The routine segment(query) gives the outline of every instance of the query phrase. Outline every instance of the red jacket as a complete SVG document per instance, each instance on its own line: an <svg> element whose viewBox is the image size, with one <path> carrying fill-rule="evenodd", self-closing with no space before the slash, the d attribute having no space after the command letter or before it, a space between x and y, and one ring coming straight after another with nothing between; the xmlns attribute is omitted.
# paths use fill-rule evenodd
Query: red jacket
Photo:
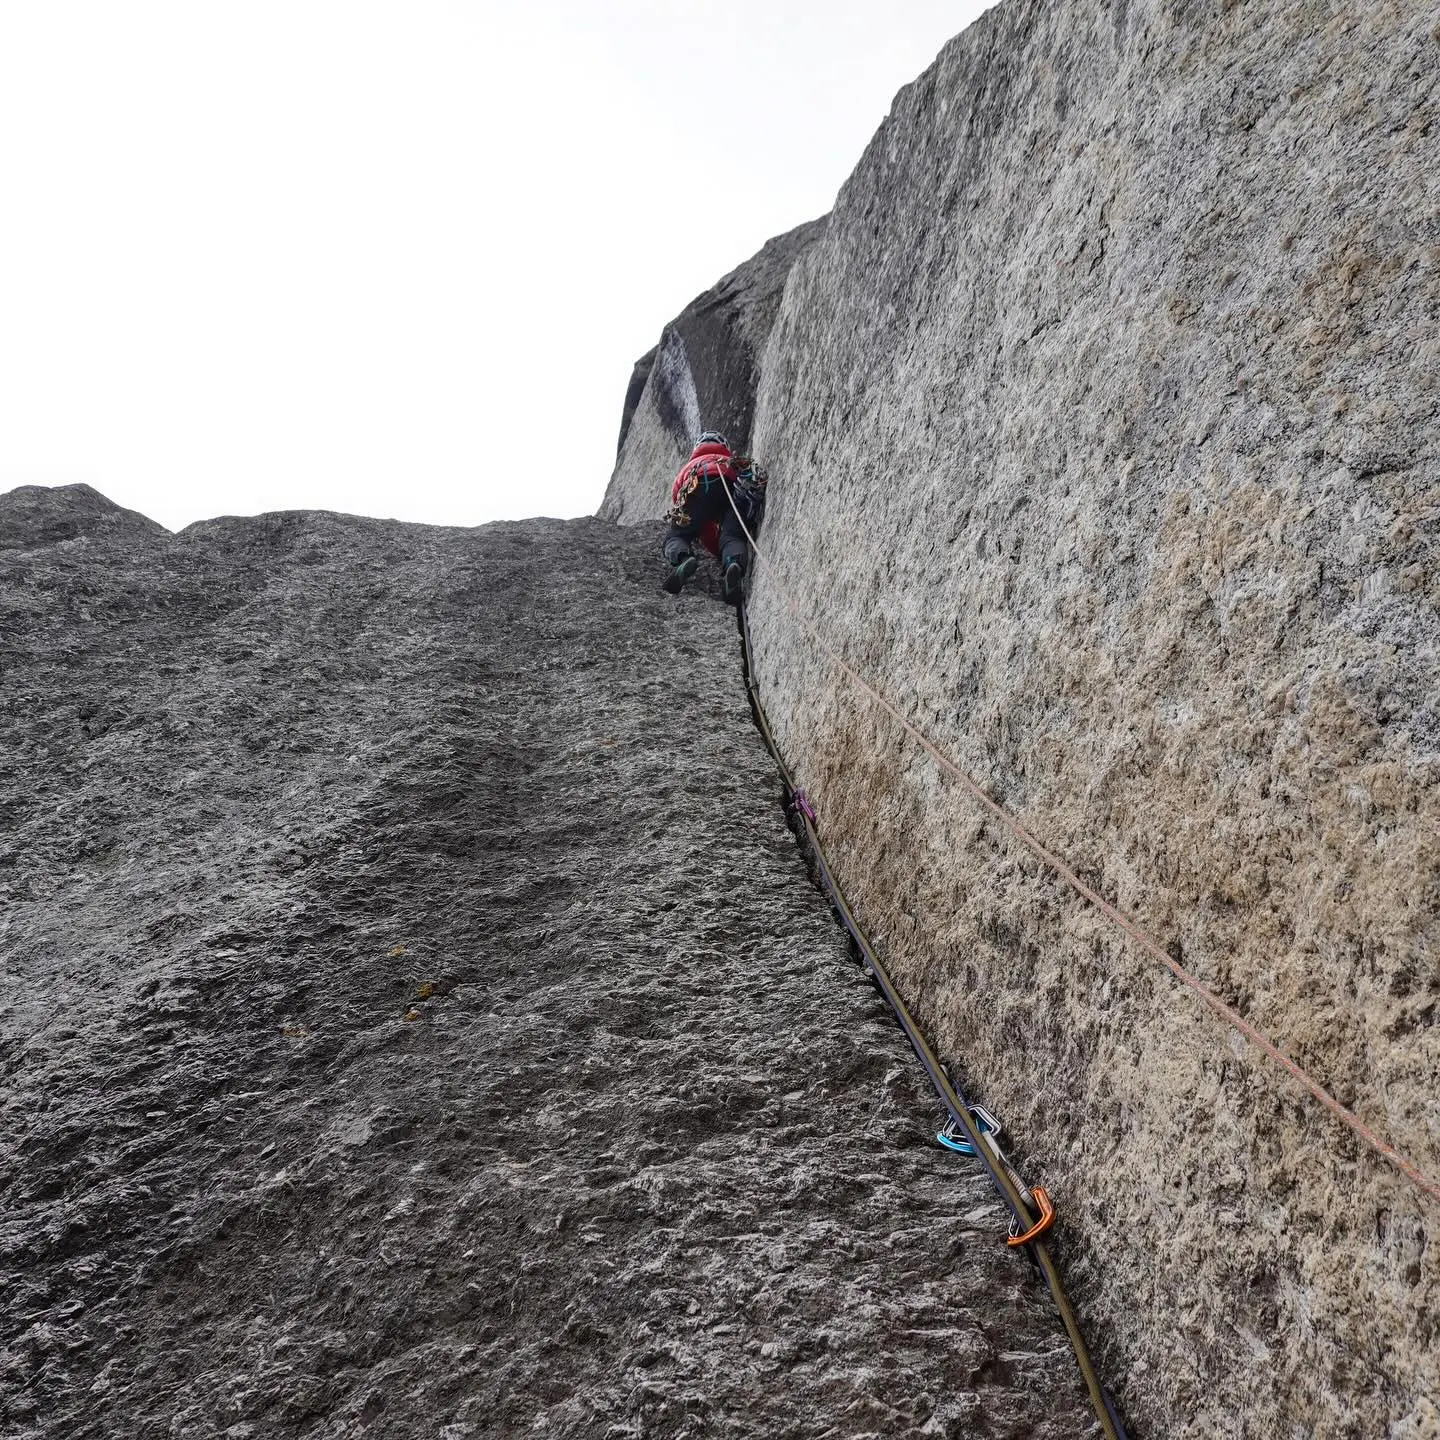
<svg viewBox="0 0 1440 1440"><path fill-rule="evenodd" d="M707 443L694 448L689 458L683 464L672 483L671 499L673 504L678 502L681 488L685 480L693 473L702 476L706 474L723 476L727 482L733 482L736 477L733 452L725 446L715 443Z"/></svg>
<svg viewBox="0 0 1440 1440"><path fill-rule="evenodd" d="M702 479L706 476L722 476L727 483L733 483L737 477L733 451L717 443L707 443L696 446L675 477L671 491L672 505L683 508L682 490L692 478ZM712 519L702 524L697 538L704 547L713 554L719 554L720 522Z"/></svg>

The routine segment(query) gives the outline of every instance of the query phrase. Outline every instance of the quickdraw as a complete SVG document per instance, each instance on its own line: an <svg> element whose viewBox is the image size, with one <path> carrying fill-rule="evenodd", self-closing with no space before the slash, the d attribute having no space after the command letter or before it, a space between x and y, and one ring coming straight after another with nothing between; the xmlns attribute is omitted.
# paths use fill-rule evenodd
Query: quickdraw
<svg viewBox="0 0 1440 1440"><path fill-rule="evenodd" d="M797 814L807 820L813 825L817 822L817 815L811 803L803 790L797 789L791 793L789 808L792 814Z"/></svg>
<svg viewBox="0 0 1440 1440"><path fill-rule="evenodd" d="M1024 1200L1039 1211L1039 1217L1029 1228L1022 1231L1015 1215L1011 1216L1006 1243L1013 1248L1020 1248L1034 1241L1053 1227L1056 1211L1048 1193L1042 1186L1028 1187L1021 1181L998 1143L1003 1127L998 1118L982 1105L972 1105L969 1109L981 1139L997 1161L1011 1177ZM937 1135L937 1141L946 1148L965 1156L978 1156L977 1148L964 1132L958 1130L953 1118Z"/></svg>
<svg viewBox="0 0 1440 1440"><path fill-rule="evenodd" d="M937 1141L944 1147L962 1155L973 1156L977 1153L973 1144L962 1132L957 1132L956 1123L952 1118L937 1135ZM987 1109L980 1105L970 1106L970 1112L982 1134L997 1138L1004 1131L1001 1122Z"/></svg>

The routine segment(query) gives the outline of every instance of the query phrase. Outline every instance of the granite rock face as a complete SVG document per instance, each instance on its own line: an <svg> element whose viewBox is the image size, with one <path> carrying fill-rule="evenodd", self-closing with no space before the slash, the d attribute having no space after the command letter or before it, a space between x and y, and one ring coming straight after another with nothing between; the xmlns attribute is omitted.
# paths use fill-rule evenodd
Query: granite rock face
<svg viewBox="0 0 1440 1440"><path fill-rule="evenodd" d="M1440 1210L1018 849L815 650L782 595L1033 830L1431 1176L1440 1176L1440 13L1421 3L1007 0L947 47L933 68L900 94L814 246L795 263L764 361L752 444L771 469L770 514L752 602L763 690L782 745L812 795L855 901L947 1055L1023 1138L1028 1172L1058 1194L1067 1267L1103 1363L1143 1435L1380 1437L1432 1433L1440 1384Z"/></svg>
<svg viewBox="0 0 1440 1440"><path fill-rule="evenodd" d="M64 487L22 486L6 492L0 507L0 550L33 548L81 537L112 540L123 544L127 538L139 540L166 534L163 527L139 513L120 507L89 485L79 484Z"/></svg>
<svg viewBox="0 0 1440 1440"><path fill-rule="evenodd" d="M675 602L656 587L655 528L544 520L456 531L307 512L205 522L172 537L74 489L0 495L0 1391L0 1430L8 1439L322 1437L987 1435L1065 1440L1095 1431L1044 1286L1002 1243L1003 1220L987 1179L932 1143L938 1110L898 1030L850 958L783 822L777 775L748 715L731 612L702 588Z"/></svg>
<svg viewBox="0 0 1440 1440"><path fill-rule="evenodd" d="M795 262L824 234L825 219L809 222L768 242L758 253L693 302L665 328L657 347L636 363L625 401L616 467L598 515L627 524L662 517L669 504L668 485L701 429L721 430L738 450L749 448L761 356L776 315L787 276Z"/></svg>

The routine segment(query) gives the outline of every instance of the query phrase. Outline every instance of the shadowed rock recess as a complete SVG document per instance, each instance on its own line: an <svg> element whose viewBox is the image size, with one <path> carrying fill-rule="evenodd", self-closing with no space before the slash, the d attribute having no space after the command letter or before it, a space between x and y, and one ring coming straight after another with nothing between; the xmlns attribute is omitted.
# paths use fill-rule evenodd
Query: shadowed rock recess
<svg viewBox="0 0 1440 1440"><path fill-rule="evenodd" d="M664 328L658 346L636 363L624 404L616 467L598 514L626 524L662 517L669 504L669 484L702 427L720 430L739 451L749 447L763 352L792 266L824 233L825 220L821 217L770 241L755 255L698 298Z"/></svg>
<svg viewBox="0 0 1440 1440"><path fill-rule="evenodd" d="M781 816L779 784L744 700L732 614L703 588L677 602L657 590L653 531L581 519L448 530L306 512L201 523L173 537L80 487L0 496L0 1285L0 1432L7 1440L164 1437L795 1436L1085 1436L1095 1429L1048 1295L1026 1261L1003 1247L1003 1218L978 1168L933 1145L938 1109L889 1014L854 965Z"/></svg>
<svg viewBox="0 0 1440 1440"><path fill-rule="evenodd" d="M1143 1435L1417 1439L1440 1434L1440 1210L1022 852L813 649L779 591L783 586L835 646L1042 838L1432 1177L1440 1176L1440 314L1440 16L1430 3L1003 0L899 95L816 240L794 263L760 368L752 447L772 471L766 545L752 600L759 682L784 753L807 789L855 905L947 1058L1011 1124L1031 1176L1054 1189L1063 1219L1059 1248L1105 1371Z"/></svg>

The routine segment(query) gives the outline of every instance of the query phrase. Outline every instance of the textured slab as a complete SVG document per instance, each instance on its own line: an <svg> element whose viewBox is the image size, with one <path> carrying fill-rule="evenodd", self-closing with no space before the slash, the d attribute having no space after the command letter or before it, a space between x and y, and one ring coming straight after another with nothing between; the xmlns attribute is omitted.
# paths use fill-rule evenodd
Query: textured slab
<svg viewBox="0 0 1440 1440"><path fill-rule="evenodd" d="M465 532L296 513L30 545L20 523L0 561L4 680L0 727L0 1177L0 1434L11 1437L460 1437L506 1435L1085 1436L1095 1429L1048 1297L1025 1261L1007 1252L989 1182L928 1139L940 1116L896 1027L853 965L781 819L778 779L748 717L731 613L703 590L676 602L658 592L653 531L545 520ZM30 513L25 495L0 497L0 517Z"/></svg>

